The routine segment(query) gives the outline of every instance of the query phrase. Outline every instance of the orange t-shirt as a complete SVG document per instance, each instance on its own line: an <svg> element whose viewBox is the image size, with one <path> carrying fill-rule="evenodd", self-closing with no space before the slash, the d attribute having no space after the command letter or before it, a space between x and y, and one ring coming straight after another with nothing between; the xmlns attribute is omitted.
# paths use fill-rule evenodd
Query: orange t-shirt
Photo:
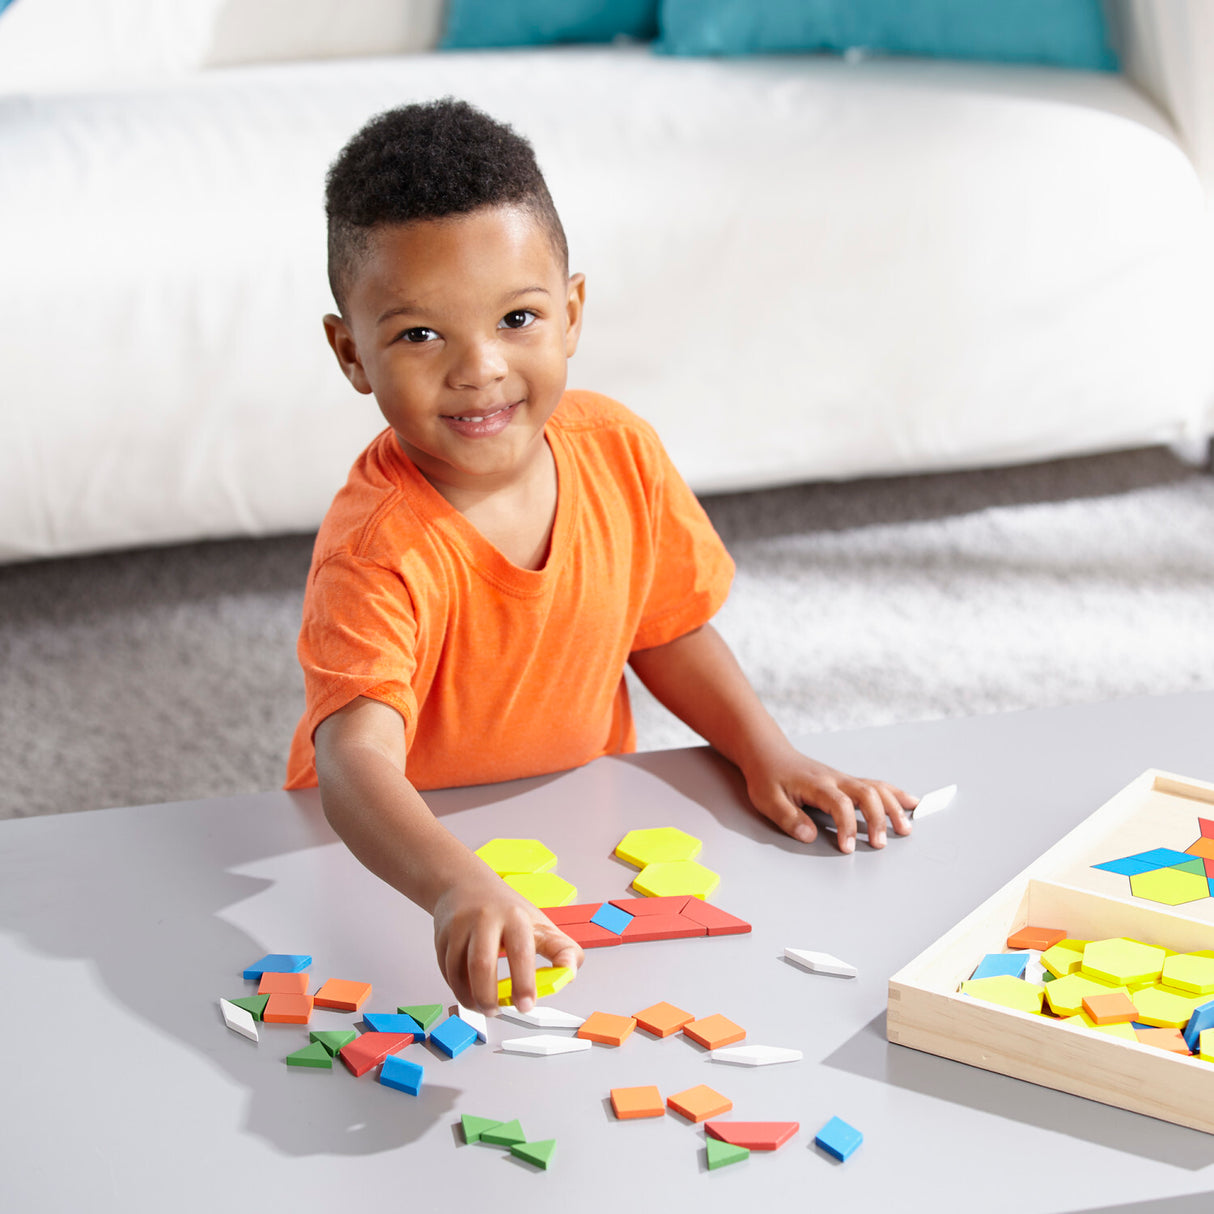
<svg viewBox="0 0 1214 1214"><path fill-rule="evenodd" d="M421 789L493 782L569 769L602 755L634 750L635 735L623 672L630 653L672 641L708 621L726 600L734 565L703 510L668 458L652 428L620 405L593 392L567 391L544 431L558 470L558 499L548 559L540 571L512 564L428 483L385 429L360 456L320 527L307 585L298 653L305 674L306 708L290 748L286 788L315 786L313 732L325 718L361 695L398 710L405 724L408 778Z"/></svg>

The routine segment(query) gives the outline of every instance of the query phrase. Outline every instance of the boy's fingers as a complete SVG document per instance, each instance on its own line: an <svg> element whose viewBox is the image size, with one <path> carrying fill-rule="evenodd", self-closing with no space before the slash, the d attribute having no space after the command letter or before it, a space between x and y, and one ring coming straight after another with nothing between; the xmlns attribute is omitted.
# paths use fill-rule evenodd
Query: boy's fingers
<svg viewBox="0 0 1214 1214"><path fill-rule="evenodd" d="M821 799L826 803L824 807L834 821L836 828L836 840L839 850L846 854L854 853L856 838L856 825L855 806L852 799L836 788L823 793Z"/></svg>
<svg viewBox="0 0 1214 1214"><path fill-rule="evenodd" d="M805 809L782 790L779 790L768 804L756 804L760 811L775 825L785 833L801 842L810 843L817 837L817 829Z"/></svg>
<svg viewBox="0 0 1214 1214"><path fill-rule="evenodd" d="M554 966L579 969L584 959L584 953L581 947L571 938L554 925L546 922L537 925L535 932L535 943L536 951L541 954Z"/></svg>
<svg viewBox="0 0 1214 1214"><path fill-rule="evenodd" d="M497 1012L497 962L502 936L501 931L491 928L486 928L470 941L467 952L468 984L470 995L468 1006L485 1013Z"/></svg>
<svg viewBox="0 0 1214 1214"><path fill-rule="evenodd" d="M912 828L910 815L908 811L918 801L901 790L893 786L882 784L880 788L888 816L896 833L900 835L909 834Z"/></svg>
<svg viewBox="0 0 1214 1214"><path fill-rule="evenodd" d="M884 847L886 842L886 822L887 806L877 788L870 784L860 785L853 795L855 803L866 820L869 845L875 848Z"/></svg>
<svg viewBox="0 0 1214 1214"><path fill-rule="evenodd" d="M523 922L512 919L506 930L503 941L505 947L511 980L511 1003L521 1012L528 1012L533 1008L536 1000L536 985L535 981L536 955L534 933L530 923ZM495 980L491 1006L497 1007L496 984Z"/></svg>

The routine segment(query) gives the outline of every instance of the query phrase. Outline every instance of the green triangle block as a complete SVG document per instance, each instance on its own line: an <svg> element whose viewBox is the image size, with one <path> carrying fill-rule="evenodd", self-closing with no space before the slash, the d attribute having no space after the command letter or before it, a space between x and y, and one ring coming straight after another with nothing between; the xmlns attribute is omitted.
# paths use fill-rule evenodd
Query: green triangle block
<svg viewBox="0 0 1214 1214"><path fill-rule="evenodd" d="M710 1136L706 1138L708 1169L712 1170L745 1160L750 1154L750 1150L745 1147L727 1143Z"/></svg>
<svg viewBox="0 0 1214 1214"><path fill-rule="evenodd" d="M331 1057L337 1055L344 1046L358 1037L357 1030L317 1030L309 1032L310 1041L322 1045Z"/></svg>
<svg viewBox="0 0 1214 1214"><path fill-rule="evenodd" d="M480 1141L483 1133L502 1124L500 1121L464 1114L461 1119L465 1142L470 1144ZM404 1014L412 1014L408 1012Z"/></svg>
<svg viewBox="0 0 1214 1214"><path fill-rule="evenodd" d="M251 1013L255 1021L261 1021L264 1009L269 999L269 994L244 997L228 1000L234 1005Z"/></svg>
<svg viewBox="0 0 1214 1214"><path fill-rule="evenodd" d="M526 1138L518 1119L504 1123L500 1123L493 1128L482 1131L479 1138L481 1142L490 1143L494 1145L509 1146L525 1143Z"/></svg>
<svg viewBox="0 0 1214 1214"><path fill-rule="evenodd" d="M1205 876L1204 864L1201 858L1199 857L1193 860L1175 863L1169 866L1173 870Z"/></svg>
<svg viewBox="0 0 1214 1214"><path fill-rule="evenodd" d="M285 1060L288 1065L293 1066L332 1069L332 1056L322 1043L316 1042L305 1047L287 1056Z"/></svg>
<svg viewBox="0 0 1214 1214"><path fill-rule="evenodd" d="M421 1025L424 1031L428 1032L443 1014L444 1009L442 1004L433 1004L429 1005L421 1005L401 1006L397 1008L398 1014L409 1015Z"/></svg>
<svg viewBox="0 0 1214 1214"><path fill-rule="evenodd" d="M556 1139L550 1139L537 1142L512 1144L510 1148L511 1154L543 1169L547 1169L555 1149Z"/></svg>

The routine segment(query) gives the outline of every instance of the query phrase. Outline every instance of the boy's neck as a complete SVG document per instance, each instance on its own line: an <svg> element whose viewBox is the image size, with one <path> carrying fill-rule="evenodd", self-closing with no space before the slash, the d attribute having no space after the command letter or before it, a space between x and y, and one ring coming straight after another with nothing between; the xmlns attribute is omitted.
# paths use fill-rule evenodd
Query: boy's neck
<svg viewBox="0 0 1214 1214"><path fill-rule="evenodd" d="M464 484L452 484L422 473L436 491L510 561L522 568L536 570L546 564L557 507L558 483L556 464L547 439L537 446L535 458L528 461L526 467L507 480L488 478Z"/></svg>

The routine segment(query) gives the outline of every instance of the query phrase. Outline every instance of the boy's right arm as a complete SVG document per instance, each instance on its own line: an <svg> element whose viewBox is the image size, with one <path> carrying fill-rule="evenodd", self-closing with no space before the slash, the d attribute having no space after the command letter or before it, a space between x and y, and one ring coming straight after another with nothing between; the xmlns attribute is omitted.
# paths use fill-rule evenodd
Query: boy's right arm
<svg viewBox="0 0 1214 1214"><path fill-rule="evenodd" d="M326 817L338 835L367 868L434 916L436 956L443 975L459 1002L484 1011L497 1011L498 951L505 949L512 979L513 1004L524 1012L535 1003L535 955L538 950L555 965L578 967L583 951L531 904L514 891L439 823L407 777L404 723L394 708L361 696L322 722L315 732L316 768Z"/></svg>

